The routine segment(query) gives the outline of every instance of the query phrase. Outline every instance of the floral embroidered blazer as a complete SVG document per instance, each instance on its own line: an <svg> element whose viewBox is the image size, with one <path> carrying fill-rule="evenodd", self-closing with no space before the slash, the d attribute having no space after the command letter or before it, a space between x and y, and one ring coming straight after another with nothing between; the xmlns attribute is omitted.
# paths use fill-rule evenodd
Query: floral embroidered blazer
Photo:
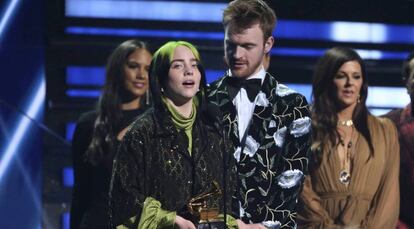
<svg viewBox="0 0 414 229"><path fill-rule="evenodd" d="M239 202L241 220L247 223L262 223L273 228L294 228L296 224L295 219L297 215L296 210L297 199L302 187L304 176L307 172L308 161L307 154L310 147L310 132L311 122L308 104L305 97L282 84L278 83L273 76L267 73L260 91L255 99L255 106L250 126L248 130L243 152L241 152L240 139L238 129L237 110L228 96L227 83L230 76L226 75L210 85L208 96L211 101L219 106L222 113L222 120L227 136L234 142L233 155L235 160L238 178L237 198Z"/></svg>

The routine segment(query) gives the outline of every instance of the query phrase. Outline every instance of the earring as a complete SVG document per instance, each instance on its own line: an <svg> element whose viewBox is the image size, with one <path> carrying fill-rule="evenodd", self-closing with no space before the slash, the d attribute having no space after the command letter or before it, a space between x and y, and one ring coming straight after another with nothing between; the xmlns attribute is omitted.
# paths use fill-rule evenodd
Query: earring
<svg viewBox="0 0 414 229"><path fill-rule="evenodd" d="M160 89L161 93L164 93L164 89L161 87Z"/></svg>
<svg viewBox="0 0 414 229"><path fill-rule="evenodd" d="M360 103L361 102L360 97L360 95L358 95L357 98L357 103Z"/></svg>
<svg viewBox="0 0 414 229"><path fill-rule="evenodd" d="M150 103L150 95L148 91L148 89L145 96L146 98L146 105L149 105Z"/></svg>

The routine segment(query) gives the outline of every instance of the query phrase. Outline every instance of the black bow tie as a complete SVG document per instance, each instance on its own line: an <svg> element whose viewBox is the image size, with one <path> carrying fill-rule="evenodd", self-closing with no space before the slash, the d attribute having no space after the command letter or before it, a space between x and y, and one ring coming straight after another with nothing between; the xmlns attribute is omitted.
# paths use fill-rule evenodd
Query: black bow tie
<svg viewBox="0 0 414 229"><path fill-rule="evenodd" d="M231 100L233 100L242 87L246 90L249 99L252 103L254 101L256 96L259 92L261 87L261 79L252 79L248 80L240 79L236 77L228 77L228 89L229 95Z"/></svg>

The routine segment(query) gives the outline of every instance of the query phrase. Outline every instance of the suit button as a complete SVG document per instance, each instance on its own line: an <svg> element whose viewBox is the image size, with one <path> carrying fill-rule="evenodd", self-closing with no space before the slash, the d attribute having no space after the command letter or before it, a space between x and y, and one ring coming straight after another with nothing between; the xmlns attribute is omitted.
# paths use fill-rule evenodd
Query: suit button
<svg viewBox="0 0 414 229"><path fill-rule="evenodd" d="M192 184L192 181L190 180L186 183L191 184Z"/></svg>

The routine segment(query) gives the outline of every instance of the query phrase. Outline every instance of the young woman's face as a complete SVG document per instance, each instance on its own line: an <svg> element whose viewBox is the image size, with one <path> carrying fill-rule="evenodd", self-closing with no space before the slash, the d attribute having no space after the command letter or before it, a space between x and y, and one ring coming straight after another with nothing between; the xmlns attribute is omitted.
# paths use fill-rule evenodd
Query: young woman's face
<svg viewBox="0 0 414 229"><path fill-rule="evenodd" d="M361 68L360 64L356 61L348 61L343 64L338 71L333 80L334 84L336 88L336 98L338 103L344 108L351 106L355 106L360 95L361 88L363 83L363 77Z"/></svg>
<svg viewBox="0 0 414 229"><path fill-rule="evenodd" d="M201 74L198 68L198 62L196 58L192 52L188 47L180 45L175 48L168 75L168 78L165 89L164 87L166 97L167 97L175 103L185 103L192 99L199 89L201 77Z"/></svg>
<svg viewBox="0 0 414 229"><path fill-rule="evenodd" d="M148 88L149 83L148 82L148 76L152 55L145 49L139 48L129 55L126 62L124 66L125 79L124 84L126 90L134 97L142 97L146 92Z"/></svg>

